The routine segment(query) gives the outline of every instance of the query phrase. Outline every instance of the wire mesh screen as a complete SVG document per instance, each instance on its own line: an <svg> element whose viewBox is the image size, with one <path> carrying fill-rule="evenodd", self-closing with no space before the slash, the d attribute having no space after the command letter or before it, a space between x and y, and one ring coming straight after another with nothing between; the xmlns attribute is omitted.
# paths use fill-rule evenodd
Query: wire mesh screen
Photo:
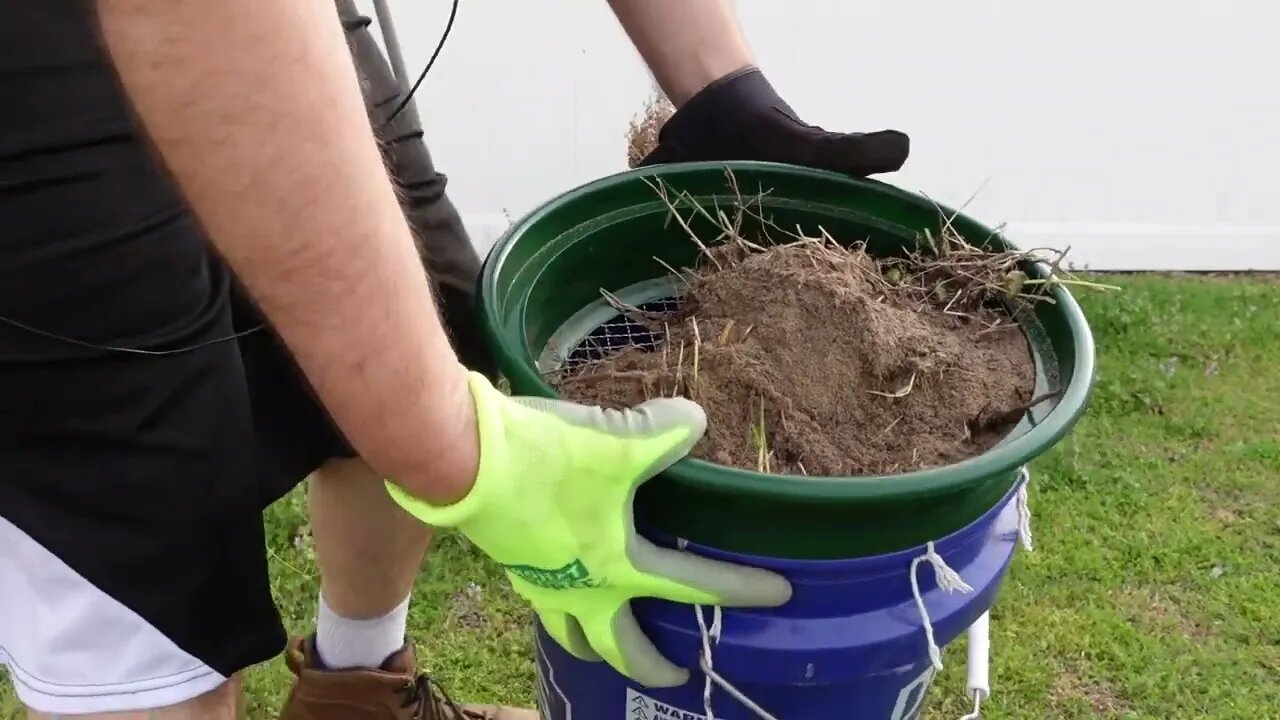
<svg viewBox="0 0 1280 720"><path fill-rule="evenodd" d="M588 333L568 354L563 363L562 368L572 368L599 361L630 347L636 347L649 351L658 348L665 339L661 332L656 332L621 314L617 314ZM674 313L680 309L680 297L668 297L635 306L646 314L664 315Z"/></svg>

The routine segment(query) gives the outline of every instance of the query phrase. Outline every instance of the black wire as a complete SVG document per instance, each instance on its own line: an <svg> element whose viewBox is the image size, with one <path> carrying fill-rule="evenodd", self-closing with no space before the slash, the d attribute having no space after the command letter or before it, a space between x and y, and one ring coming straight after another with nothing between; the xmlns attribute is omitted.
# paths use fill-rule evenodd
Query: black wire
<svg viewBox="0 0 1280 720"><path fill-rule="evenodd" d="M390 123L406 108L421 85L440 54L452 30L459 9L459 0L453 0L446 26L436 47L423 70L409 91L387 120L386 123Z"/></svg>
<svg viewBox="0 0 1280 720"><path fill-rule="evenodd" d="M249 329L226 336L202 342L189 346L168 350L149 350L140 348L122 347L98 344L61 335L33 327L4 316L0 316L0 322L26 332L50 339L96 351L121 353L148 356L170 356L197 350L217 344L234 341L264 329L266 324L261 324Z"/></svg>
<svg viewBox="0 0 1280 720"><path fill-rule="evenodd" d="M227 336L206 341L189 346L170 350L148 350L140 348L122 347L97 344L61 335L33 327L4 316L0 316L0 323L43 337L88 349L104 352L111 352L147 356L170 356L198 350L217 344L234 341L264 329L266 325L261 325ZM457 16L460 0L452 0L451 10L444 30L437 45L423 70L409 91L391 114L386 123L393 121L409 104L439 56L452 30Z"/></svg>

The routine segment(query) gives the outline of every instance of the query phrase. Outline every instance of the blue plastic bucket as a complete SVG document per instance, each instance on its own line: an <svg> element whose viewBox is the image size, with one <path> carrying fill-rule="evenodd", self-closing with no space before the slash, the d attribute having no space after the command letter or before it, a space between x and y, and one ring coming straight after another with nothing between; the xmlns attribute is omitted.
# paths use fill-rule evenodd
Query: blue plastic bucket
<svg viewBox="0 0 1280 720"><path fill-rule="evenodd" d="M768 610L722 610L718 641L710 640L713 671L778 720L914 720L919 715L935 671L922 618L912 586L912 562L926 555L928 545L886 555L835 561L803 561L739 555L688 544L690 552L780 571L792 581L795 595L785 607ZM691 682L678 688L648 689L634 684L603 663L584 662L568 654L539 628L536 640L540 707L544 720L705 720L705 676L700 669L704 638L694 607L655 600L636 601L634 611L643 629L667 657L692 671ZM966 527L932 543L936 552L973 590L949 593L939 588L932 564L917 562L916 580L938 646L945 646L990 609L1013 556L1019 535L1018 493L1024 477L995 507ZM718 720L757 720L760 716L732 695L713 684L710 704ZM701 608L706 626L712 626L713 608Z"/></svg>

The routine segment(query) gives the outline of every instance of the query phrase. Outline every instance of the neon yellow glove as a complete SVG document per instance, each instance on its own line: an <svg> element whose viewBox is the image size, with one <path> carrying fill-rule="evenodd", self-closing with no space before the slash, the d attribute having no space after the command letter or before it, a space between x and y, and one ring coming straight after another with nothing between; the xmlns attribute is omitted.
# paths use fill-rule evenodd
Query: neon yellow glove
<svg viewBox="0 0 1280 720"><path fill-rule="evenodd" d="M554 400L506 397L476 373L469 382L477 411L481 452L478 479L468 496L452 506L434 507L388 482L390 495L411 514L436 527L458 527L473 543L505 567L515 590L532 604L548 633L569 652L584 660L605 660L620 672L649 687L669 687L687 683L688 672L665 659L641 631L629 606L634 597L657 597L677 602L731 606L779 606L791 598L788 581L764 570L747 568L657 547L635 533L632 505L636 487L687 454L705 431L706 419L700 407L684 399L657 399L626 411L613 411Z"/></svg>

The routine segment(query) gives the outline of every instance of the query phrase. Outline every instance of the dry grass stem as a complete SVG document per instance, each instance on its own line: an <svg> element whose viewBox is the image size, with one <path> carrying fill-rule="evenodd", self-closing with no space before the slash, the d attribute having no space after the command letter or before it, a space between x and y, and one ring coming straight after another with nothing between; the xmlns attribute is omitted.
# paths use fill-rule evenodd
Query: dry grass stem
<svg viewBox="0 0 1280 720"><path fill-rule="evenodd" d="M870 394L893 399L897 399L907 397L911 393L914 388L917 375L913 373L906 384L899 390L891 393L876 391L866 391Z"/></svg>
<svg viewBox="0 0 1280 720"><path fill-rule="evenodd" d="M635 168L658 144L658 139L661 128L674 112L674 107L666 97L659 92L655 92L636 117L630 122L627 134L627 162L629 168Z"/></svg>

